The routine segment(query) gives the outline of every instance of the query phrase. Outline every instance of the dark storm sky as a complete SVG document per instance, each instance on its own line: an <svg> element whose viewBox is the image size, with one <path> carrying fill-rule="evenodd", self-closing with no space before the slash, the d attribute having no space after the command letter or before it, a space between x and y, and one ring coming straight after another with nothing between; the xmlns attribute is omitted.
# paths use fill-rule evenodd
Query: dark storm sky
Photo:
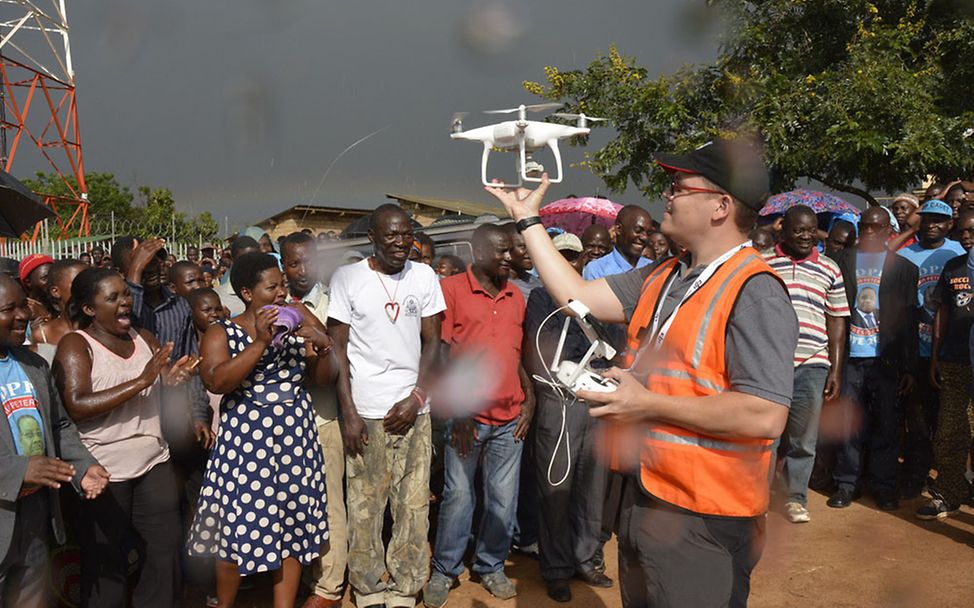
<svg viewBox="0 0 974 608"><path fill-rule="evenodd" d="M480 146L448 139L449 116L455 111L500 108L539 101L522 90L522 80L542 80L545 64L567 69L584 66L613 43L655 74L670 71L689 61L709 61L715 52L714 30L694 30L689 7L704 3L680 0L481 2L473 0L349 1L301 0L166 1L160 2L88 0L68 5L76 73L80 120L87 170L112 171L126 184L171 187L181 208L191 213L209 209L220 222L229 215L231 228L267 216L293 204L308 203L362 207L380 204L389 191L487 202L479 184ZM565 183L553 189L553 196L594 193L602 182L580 169L570 169ZM349 144L383 126L387 128L340 158L318 190L327 165ZM566 162L580 161L582 151L570 148L563 152ZM635 190L614 198L623 203L641 201ZM466 127L489 123L488 116L470 115ZM591 138L594 145L607 140L606 133Z"/></svg>

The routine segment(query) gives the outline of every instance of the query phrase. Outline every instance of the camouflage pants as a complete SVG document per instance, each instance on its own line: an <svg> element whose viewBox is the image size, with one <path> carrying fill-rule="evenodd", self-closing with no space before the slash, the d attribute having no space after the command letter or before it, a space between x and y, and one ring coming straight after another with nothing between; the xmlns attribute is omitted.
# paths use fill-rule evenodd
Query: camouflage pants
<svg viewBox="0 0 974 608"><path fill-rule="evenodd" d="M385 434L382 420L365 420L369 439L363 454L346 458L349 545L348 564L350 584L354 590L358 607L384 603L389 608L413 608L416 597L428 579L430 554L427 538L428 529L429 485L431 450L431 428L429 415L420 415L412 428L405 436ZM386 504L389 504L393 521L391 539L387 548L383 548L382 533Z"/></svg>
<svg viewBox="0 0 974 608"><path fill-rule="evenodd" d="M966 501L969 491L969 486L965 477L966 463L974 430L974 422L969 415L971 404L972 376L971 366L964 364L940 362L940 370L943 382L940 394L940 403L937 427L933 442L934 458L934 468L938 471L934 487L950 505L959 505Z"/></svg>

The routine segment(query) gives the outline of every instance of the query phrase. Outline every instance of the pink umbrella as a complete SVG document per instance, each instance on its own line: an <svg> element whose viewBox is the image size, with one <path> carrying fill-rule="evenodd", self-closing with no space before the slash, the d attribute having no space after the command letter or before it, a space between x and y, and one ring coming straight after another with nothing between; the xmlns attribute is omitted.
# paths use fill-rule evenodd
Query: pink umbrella
<svg viewBox="0 0 974 608"><path fill-rule="evenodd" d="M588 227L596 223L610 228L614 223L617 215L622 206L607 199L595 197L579 197L558 200L544 206L540 211L540 215L546 228L557 227L579 236Z"/></svg>

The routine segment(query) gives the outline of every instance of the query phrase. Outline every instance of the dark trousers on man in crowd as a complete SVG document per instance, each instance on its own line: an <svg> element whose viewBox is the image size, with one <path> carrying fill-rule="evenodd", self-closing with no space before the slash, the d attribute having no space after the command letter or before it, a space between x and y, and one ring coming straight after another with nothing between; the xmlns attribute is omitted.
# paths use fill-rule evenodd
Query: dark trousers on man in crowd
<svg viewBox="0 0 974 608"><path fill-rule="evenodd" d="M903 437L903 447L904 465L902 487L905 498L920 495L933 463L933 437L937 423L937 414L939 407L939 392L929 381L930 358L920 358L918 368L914 376L916 383L914 390L903 398L903 413L905 425L905 433Z"/></svg>
<svg viewBox="0 0 974 608"><path fill-rule="evenodd" d="M94 501L83 501L80 536L82 555L82 605L89 608L116 608L127 605L127 580L133 551L137 552L142 569L132 594L131 604L140 608L170 608L177 602L180 585L179 570L179 555L183 540L179 516L179 493L177 477L169 461L157 465L137 479L121 482L111 482L105 492Z"/></svg>
<svg viewBox="0 0 974 608"><path fill-rule="evenodd" d="M536 546L539 542L539 527L540 523L539 512L540 497L538 488L539 480L536 476L536 471L533 464L538 458L535 448L536 442L534 438L535 429L533 423L525 439L522 451L522 464L520 472L516 522L513 537L513 545L519 549L526 549L531 553L535 553L531 549L532 545Z"/></svg>
<svg viewBox="0 0 974 608"><path fill-rule="evenodd" d="M623 608L692 607L717 607L746 608L749 593L751 573L763 552L765 517L735 518L707 517L671 507L647 496L640 488L636 479L630 477L624 490L619 527L619 575Z"/></svg>
<svg viewBox="0 0 974 608"><path fill-rule="evenodd" d="M939 367L942 380L937 428L934 438L934 467L938 473L932 488L940 494L949 505L956 506L964 503L970 495L970 486L965 476L966 464L974 430L974 421L968 416L971 403L972 374L970 365L961 363L941 362Z"/></svg>
<svg viewBox="0 0 974 608"><path fill-rule="evenodd" d="M565 408L563 418L563 403L549 390L540 387L536 391L538 401L533 423L535 434L535 468L540 494L539 556L542 576L547 581L572 578L579 569L593 567L592 560L601 545L600 536L602 525L602 494L606 487L607 468L597 452L598 421L589 415L587 405L579 402ZM564 420L564 433L559 442Z"/></svg>
<svg viewBox="0 0 974 608"><path fill-rule="evenodd" d="M0 562L0 607L33 608L43 608L47 605L46 596L48 557L48 540L51 534L51 526L48 490L45 488L31 495L18 499L16 504L17 513L10 544L6 554Z"/></svg>
<svg viewBox="0 0 974 608"><path fill-rule="evenodd" d="M856 491L862 475L864 458L868 449L869 477L871 490L875 497L888 500L896 497L897 467L899 452L900 427L897 406L897 390L899 383L899 375L897 371L877 358L850 358L844 369L842 395L852 401L852 407L846 410L842 429L849 437L838 449L833 475L834 480L841 490Z"/></svg>

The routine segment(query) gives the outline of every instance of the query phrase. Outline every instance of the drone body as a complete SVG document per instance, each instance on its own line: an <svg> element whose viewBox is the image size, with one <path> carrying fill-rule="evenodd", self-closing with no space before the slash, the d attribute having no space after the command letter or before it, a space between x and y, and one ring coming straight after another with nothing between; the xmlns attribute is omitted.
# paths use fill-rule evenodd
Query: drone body
<svg viewBox="0 0 974 608"><path fill-rule="evenodd" d="M599 121L603 119L570 114L554 114L560 118L578 119L578 127L554 123L526 120L527 111L541 111L561 106L561 104L540 104L533 106L521 105L517 108L506 110L489 111L488 114L519 113L518 119L485 126L467 131L462 130L462 114L454 115L451 138L481 142L484 148L482 158L481 175L483 184L504 187L519 187L525 182L540 182L540 166L531 159L532 153L545 147L550 148L556 161L557 173L550 181L555 184L561 182L563 177L562 164L558 142L562 139L588 134L590 130L587 125L587 120ZM492 150L515 152L518 156L518 182L514 184L500 183L488 180L487 171L489 156ZM532 168L532 164L538 168Z"/></svg>

